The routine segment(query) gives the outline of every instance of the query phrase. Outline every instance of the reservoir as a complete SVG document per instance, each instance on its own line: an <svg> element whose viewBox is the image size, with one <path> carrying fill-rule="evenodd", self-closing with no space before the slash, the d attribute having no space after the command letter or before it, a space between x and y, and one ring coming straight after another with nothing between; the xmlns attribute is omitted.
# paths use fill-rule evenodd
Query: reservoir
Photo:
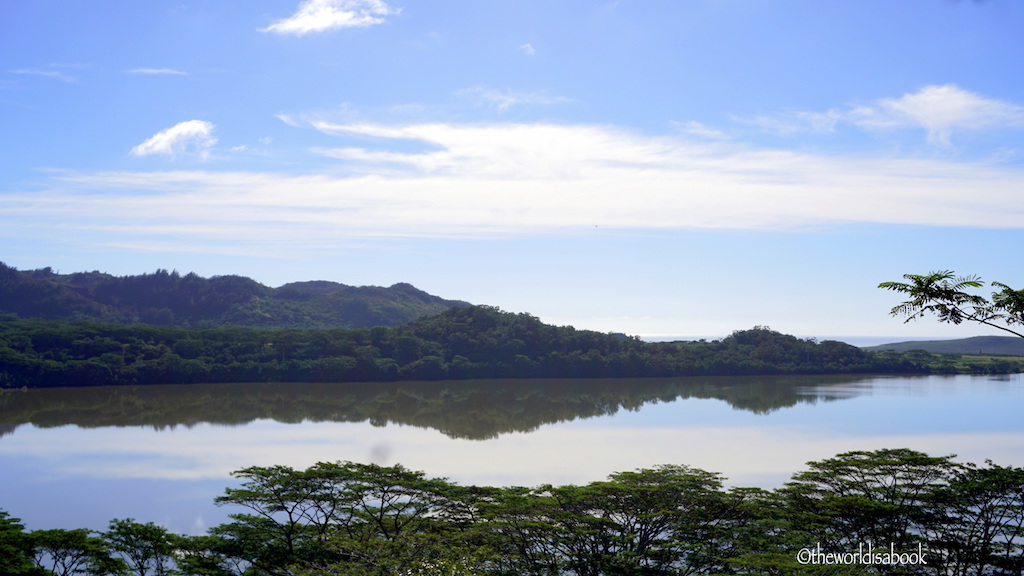
<svg viewBox="0 0 1024 576"><path fill-rule="evenodd" d="M465 485L581 484L605 479L610 473L677 463L723 474L727 486L779 487L807 463L848 451L906 447L936 456L956 454L959 461L1024 467L1024 379L1019 376L815 376L630 379L495 380L385 383L271 383L13 390L0 393L0 506L31 529L84 527L102 531L114 517L161 524L178 533L200 534L240 510L216 507L212 500L235 482L229 473L244 467L282 464L302 469L322 460L398 464Z"/></svg>

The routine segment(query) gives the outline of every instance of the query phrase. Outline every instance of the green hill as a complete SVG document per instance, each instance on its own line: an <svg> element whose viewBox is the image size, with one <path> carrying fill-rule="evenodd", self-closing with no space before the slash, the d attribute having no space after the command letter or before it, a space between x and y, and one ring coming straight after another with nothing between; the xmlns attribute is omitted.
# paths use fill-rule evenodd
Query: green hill
<svg viewBox="0 0 1024 576"><path fill-rule="evenodd" d="M871 353L841 342L805 340L757 326L714 341L648 343L634 337L549 325L528 314L505 312L490 306L453 307L442 313L399 326L324 330L172 327L0 318L0 388L181 383L269 382L337 382L452 379L649 377L867 373L931 373L931 354ZM1020 366L1006 361L1001 372L1020 371Z"/></svg>
<svg viewBox="0 0 1024 576"><path fill-rule="evenodd" d="M448 300L426 293L409 284L400 283L387 287L368 286L356 287L328 281L295 282L276 288L267 287L249 278L229 275L205 278L192 273L181 275L174 271L158 270L151 274L119 277L97 271L60 274L49 268L21 272L0 262L0 313L13 314L21 318L86 321L120 324L140 323L164 326L197 327L236 326L270 328L364 328L400 325L425 316L438 314L450 308L469 306L467 302Z"/></svg>
<svg viewBox="0 0 1024 576"><path fill-rule="evenodd" d="M899 351L922 350L935 354L992 355L1015 356L1024 356L1024 339L1014 337L994 336L979 336L962 339L933 341L910 341L886 344L863 348L867 350L888 350Z"/></svg>

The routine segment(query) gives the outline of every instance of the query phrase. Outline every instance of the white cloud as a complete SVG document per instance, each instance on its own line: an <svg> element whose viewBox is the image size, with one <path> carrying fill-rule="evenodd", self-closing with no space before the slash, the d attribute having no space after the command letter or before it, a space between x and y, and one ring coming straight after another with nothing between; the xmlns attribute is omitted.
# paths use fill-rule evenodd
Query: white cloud
<svg viewBox="0 0 1024 576"><path fill-rule="evenodd" d="M517 92L505 89L499 89L478 86L457 91L455 95L471 98L481 105L492 106L500 112L504 112L514 106L525 105L546 105L573 102L570 98L559 96L551 96L543 92Z"/></svg>
<svg viewBox="0 0 1024 576"><path fill-rule="evenodd" d="M160 171L57 175L48 196L6 194L0 217L50 221L99 234L105 243L199 245L206 251L226 250L315 250L364 237L502 237L560 233L586 229L796 229L857 222L948 226L1024 228L1024 172L1013 166L917 159L869 158L849 159L783 150L753 149L725 142L642 135L611 127L536 123L450 124L334 124L319 121L317 130L351 140L374 144L315 150L326 157L343 160L316 174L299 175L267 172ZM195 138L209 138L210 127L197 121L191 128L165 131L139 147L148 153L169 153ZM424 151L409 152L411 143Z"/></svg>
<svg viewBox="0 0 1024 576"><path fill-rule="evenodd" d="M155 75L187 75L186 72L178 70L165 68L136 68L138 69L127 70L126 73L132 74Z"/></svg>
<svg viewBox="0 0 1024 576"><path fill-rule="evenodd" d="M278 21L259 31L272 33L303 35L313 32L319 32L338 28L365 27L382 23L385 16L396 14L401 10L391 7L381 0L305 0L292 16Z"/></svg>
<svg viewBox="0 0 1024 576"><path fill-rule="evenodd" d="M203 157L207 156L209 149L218 141L211 136L215 126L209 122L198 120L191 120L179 123L172 127L157 133L132 149L131 153L136 156L144 156L156 154L165 155L173 155L191 150Z"/></svg>
<svg viewBox="0 0 1024 576"><path fill-rule="evenodd" d="M526 55L532 56L536 54L536 50L530 43L526 43L519 46L520 50L522 50Z"/></svg>
<svg viewBox="0 0 1024 576"><path fill-rule="evenodd" d="M979 130L1009 126L1024 126L1024 107L982 97L953 85L933 85L895 99L881 99L875 105L855 108L846 115L853 124L873 129L919 127L926 130L928 141L934 144L949 145L952 132L962 130Z"/></svg>
<svg viewBox="0 0 1024 576"><path fill-rule="evenodd" d="M872 103L843 109L831 109L825 112L801 112L772 116L761 116L742 121L757 126L763 130L783 135L811 132L825 133L835 131L838 125L843 123L874 131L901 129L923 129L930 145L950 146L953 132L975 131L1013 127L1024 127L1024 107L980 96L953 85L930 85L914 93L908 93L898 98L879 99Z"/></svg>

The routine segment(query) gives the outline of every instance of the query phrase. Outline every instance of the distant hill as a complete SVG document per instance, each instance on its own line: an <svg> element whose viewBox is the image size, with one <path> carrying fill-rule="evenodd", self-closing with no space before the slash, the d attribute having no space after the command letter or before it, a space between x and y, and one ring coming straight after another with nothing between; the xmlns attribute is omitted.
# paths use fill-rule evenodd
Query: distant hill
<svg viewBox="0 0 1024 576"><path fill-rule="evenodd" d="M387 287L367 286L356 287L329 281L294 282L277 288L267 287L249 278L229 275L205 278L192 273L181 275L176 271L158 270L151 274L118 277L96 271L60 275L49 268L24 271L0 263L0 313L51 320L80 320L122 324L140 323L167 326L202 327L235 326L275 328L364 328L399 325L455 307L470 306L467 302L445 299L431 295L404 282Z"/></svg>
<svg viewBox="0 0 1024 576"><path fill-rule="evenodd" d="M1024 339L1015 337L993 336L979 336L961 339L934 341L914 341L900 342L862 348L866 350L888 350L899 351L922 350L936 354L994 355L1019 356L1024 356Z"/></svg>

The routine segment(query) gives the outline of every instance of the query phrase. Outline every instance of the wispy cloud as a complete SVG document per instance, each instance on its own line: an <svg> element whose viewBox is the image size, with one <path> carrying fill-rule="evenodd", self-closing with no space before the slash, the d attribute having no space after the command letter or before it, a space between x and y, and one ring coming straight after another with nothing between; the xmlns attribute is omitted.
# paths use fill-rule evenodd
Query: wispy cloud
<svg viewBox="0 0 1024 576"><path fill-rule="evenodd" d="M277 21L259 31L284 34L304 35L313 32L319 32L333 29L370 26L382 23L385 16L397 14L401 11L392 7L381 0L305 0L292 16Z"/></svg>
<svg viewBox="0 0 1024 576"><path fill-rule="evenodd" d="M191 120L179 123L172 127L159 132L133 148L131 152L134 156L163 155L173 155L191 150L203 157L207 156L209 150L217 141L212 135L215 126L209 122L198 120Z"/></svg>
<svg viewBox="0 0 1024 576"><path fill-rule="evenodd" d="M519 49L529 56L532 56L536 54L536 50L530 43L526 43L519 46Z"/></svg>
<svg viewBox="0 0 1024 576"><path fill-rule="evenodd" d="M552 96L544 92L519 92L506 89L500 89L478 86L457 91L456 95L472 99L479 105L495 107L499 112L504 112L515 106L526 105L546 105L573 102L571 98L559 96Z"/></svg>
<svg viewBox="0 0 1024 576"><path fill-rule="evenodd" d="M186 72L174 69L162 68L135 68L137 69L128 70L125 72L131 74L154 75L187 75Z"/></svg>
<svg viewBox="0 0 1024 576"><path fill-rule="evenodd" d="M284 123L288 125L293 127L297 127L302 126L302 123L291 115L281 113L274 116Z"/></svg>
<svg viewBox="0 0 1024 576"><path fill-rule="evenodd" d="M70 83L74 82L75 78L62 72L56 70L42 69L18 69L9 71L15 74L34 75L46 77L55 79Z"/></svg>
<svg viewBox="0 0 1024 576"><path fill-rule="evenodd" d="M865 105L853 106L845 109L835 108L822 113L805 111L773 116L761 116L745 121L771 132L784 135L811 132L832 132L842 123L873 131L905 129L923 129L930 144L941 146L950 146L954 132L978 131L1011 127L1024 127L1024 107L994 99L986 98L951 84L927 86L914 93L907 93L898 98L884 98Z"/></svg>
<svg viewBox="0 0 1024 576"><path fill-rule="evenodd" d="M729 139L729 135L719 129L713 128L699 122L693 121L682 123L674 123L683 133L700 138L714 140L724 140Z"/></svg>
<svg viewBox="0 0 1024 576"><path fill-rule="evenodd" d="M845 119L845 113L837 109L832 109L825 112L809 112L805 111L769 116L758 116L750 119L738 118L732 118L741 123L753 125L760 129L768 132L785 136L791 136L810 132L819 133L833 132L839 122Z"/></svg>
<svg viewBox="0 0 1024 576"><path fill-rule="evenodd" d="M783 150L756 149L724 142L638 134L613 127L540 123L445 124L337 124L319 121L314 128L343 139L374 142L372 147L343 146L316 150L333 163L318 174L196 171L124 172L55 175L48 196L7 194L0 213L8 218L31 218L36 229L45 229L47 220L100 235L106 243L197 244L207 251L261 250L269 244L280 250L313 250L367 237L502 237L560 233L591 229L794 229L860 222L950 226L1024 228L1024 172L1014 166L918 159L864 158L849 159ZM172 153L187 142L209 140L212 125L194 120L158 134L139 147L137 153ZM411 142L424 152L409 152Z"/></svg>

